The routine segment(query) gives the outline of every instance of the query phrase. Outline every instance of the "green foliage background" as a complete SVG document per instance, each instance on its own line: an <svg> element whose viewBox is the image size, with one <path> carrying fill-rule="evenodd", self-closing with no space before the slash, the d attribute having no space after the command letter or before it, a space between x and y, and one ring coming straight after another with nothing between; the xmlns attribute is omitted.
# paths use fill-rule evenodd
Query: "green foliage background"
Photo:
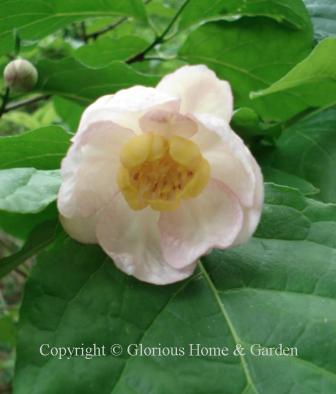
<svg viewBox="0 0 336 394"><path fill-rule="evenodd" d="M21 394L99 393L142 394L200 393L205 394L286 394L332 394L336 392L336 6L335 0L110 0L21 0L2 0L0 21L0 72L10 59L19 55L31 61L38 69L39 79L34 91L26 94L10 94L9 100L3 98L0 127L0 335L0 391ZM265 179L266 200L261 224L252 240L246 246L215 252L203 258L195 274L184 282L162 287L142 283L119 272L98 247L80 245L63 233L58 223L55 201L60 182L59 168L85 106L100 96L137 84L154 86L163 75L184 64L205 64L233 85L235 110L232 126L251 148L262 167ZM39 348L43 342L57 346L102 345L141 343L145 346L186 346L191 342L206 346L230 346L259 343L269 348L281 344L298 347L298 357L254 357L249 354L241 357L131 357L125 353L119 357L60 360L40 357ZM27 278L22 304L19 291ZM0 80L0 89L5 92L4 83Z"/></svg>

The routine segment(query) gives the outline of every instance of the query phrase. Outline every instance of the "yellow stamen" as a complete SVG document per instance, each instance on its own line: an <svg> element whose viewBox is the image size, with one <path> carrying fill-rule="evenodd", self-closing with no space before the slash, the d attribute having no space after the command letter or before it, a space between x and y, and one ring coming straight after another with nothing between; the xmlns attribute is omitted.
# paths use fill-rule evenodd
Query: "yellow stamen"
<svg viewBox="0 0 336 394"><path fill-rule="evenodd" d="M183 197L194 197L198 196L207 184L209 179L210 173L210 166L208 162L204 159L202 157L202 160L197 168L193 177L189 183L186 186L183 192Z"/></svg>
<svg viewBox="0 0 336 394"><path fill-rule="evenodd" d="M173 136L169 142L169 152L171 157L180 164L188 167L192 166L200 161L202 157L200 153L199 148L195 143L189 140L183 138L179 136Z"/></svg>
<svg viewBox="0 0 336 394"><path fill-rule="evenodd" d="M182 198L192 198L198 196L207 185L210 175L210 167L208 163L202 156L197 145L191 141L175 135L169 139L152 133L147 133L139 136L135 136L124 145L120 157L121 164L118 174L117 180L119 187L130 207L135 210L143 209L148 206L157 211L167 211L176 209L179 205Z"/></svg>
<svg viewBox="0 0 336 394"><path fill-rule="evenodd" d="M121 153L120 160L123 166L127 168L131 168L140 164L146 161L149 155L150 151L152 137L151 134L145 134L133 137L130 141L127 142L123 148Z"/></svg>

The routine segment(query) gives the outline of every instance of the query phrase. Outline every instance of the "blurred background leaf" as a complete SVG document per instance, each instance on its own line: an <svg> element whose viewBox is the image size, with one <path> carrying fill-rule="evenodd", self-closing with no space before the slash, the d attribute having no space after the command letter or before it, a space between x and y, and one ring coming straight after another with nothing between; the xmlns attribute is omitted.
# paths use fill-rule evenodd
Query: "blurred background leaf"
<svg viewBox="0 0 336 394"><path fill-rule="evenodd" d="M336 4L334 0L303 0L312 18L312 21L314 25L315 38L318 40L321 40L327 37L332 36L336 37Z"/></svg>
<svg viewBox="0 0 336 394"><path fill-rule="evenodd" d="M267 88L258 92L252 92L251 97L257 101L266 98L266 102L275 101L281 101L281 95L285 92L292 96L299 97L301 101L297 101L290 109L288 106L273 106L273 118L287 119L292 117L298 113L302 112L308 108L314 108L325 107L336 104L336 38L327 38L319 43L309 55L306 59L299 63L278 81Z"/></svg>
<svg viewBox="0 0 336 394"><path fill-rule="evenodd" d="M125 0L121 1L109 0L83 0L79 2L76 0L54 0L50 2L46 2L39 0L21 0L18 8L17 0L5 0L2 4L2 17L0 21L0 54L4 54L14 49L13 36L13 30L17 31L23 41L35 41L50 34L59 29L68 25L72 22L95 16L120 15L132 16L141 20L146 21L146 15L142 0Z"/></svg>

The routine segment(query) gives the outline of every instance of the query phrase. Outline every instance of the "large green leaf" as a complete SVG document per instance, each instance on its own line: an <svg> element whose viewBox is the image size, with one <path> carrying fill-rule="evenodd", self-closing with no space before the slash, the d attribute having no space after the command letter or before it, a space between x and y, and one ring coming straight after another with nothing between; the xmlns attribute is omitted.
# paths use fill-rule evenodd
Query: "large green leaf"
<svg viewBox="0 0 336 394"><path fill-rule="evenodd" d="M327 38L319 43L309 56L291 70L281 79L269 87L252 95L257 98L273 96L275 100L281 101L281 93L286 92L294 96L301 98L301 102L291 108L278 106L274 107L274 116L279 118L288 118L310 107L324 107L336 103L336 38Z"/></svg>
<svg viewBox="0 0 336 394"><path fill-rule="evenodd" d="M303 29L309 27L311 23L307 11L304 6L302 0L283 0L280 2L276 0L237 0L215 1L209 2L202 0L194 0L187 3L180 18L180 28L185 28L192 25L206 21L220 19L229 15L242 16L264 16L272 18L279 22L285 21L291 24L297 28Z"/></svg>
<svg viewBox="0 0 336 394"><path fill-rule="evenodd" d="M55 201L61 182L60 174L59 170L40 171L33 168L16 168L12 169L0 170L0 210L16 213L38 213L48 206L51 202Z"/></svg>
<svg viewBox="0 0 336 394"><path fill-rule="evenodd" d="M55 110L57 114L62 120L71 132L75 133L77 129L79 124L80 118L85 108L85 107L71 100L62 97L54 96L53 99L53 103Z"/></svg>
<svg viewBox="0 0 336 394"><path fill-rule="evenodd" d="M292 174L267 166L262 168L263 177L265 182L274 183L280 185L288 186L299 190L305 195L309 196L313 196L319 193L319 190L310 183L304 179Z"/></svg>
<svg viewBox="0 0 336 394"><path fill-rule="evenodd" d="M329 36L336 36L336 2L333 0L303 0L312 18L313 23L314 27L315 37L320 40Z"/></svg>
<svg viewBox="0 0 336 394"><path fill-rule="evenodd" d="M142 0L53 0L49 1L35 0L2 0L1 5L0 34L0 55L13 50L14 29L18 32L21 39L28 40L37 40L77 20L82 20L89 17L97 16L120 15L127 15L135 17L145 21L146 17L144 6Z"/></svg>
<svg viewBox="0 0 336 394"><path fill-rule="evenodd" d="M61 161L69 147L71 135L58 126L48 126L17 135L5 137L0 137L0 169L16 167L34 167L38 169L56 169L60 167Z"/></svg>
<svg viewBox="0 0 336 394"><path fill-rule="evenodd" d="M105 67L97 69L90 68L72 58L69 58L58 61L42 60L37 66L39 73L39 81L36 90L42 91L66 97L87 104L101 95L110 94L122 89L138 84L147 85L155 85L158 80L157 77L145 75L138 72L129 66L121 62L114 62Z"/></svg>
<svg viewBox="0 0 336 394"><path fill-rule="evenodd" d="M283 94L280 101L262 99L253 101L249 99L250 92L256 90L265 88L285 74L300 61L306 57L311 49L311 34L308 30L302 31L287 28L265 18L248 18L235 22L208 23L191 33L180 51L180 57L193 64L206 64L216 72L220 78L229 80L233 87L236 107L245 106L255 109L266 119L275 120L274 112L289 110L303 99L287 94Z"/></svg>
<svg viewBox="0 0 336 394"><path fill-rule="evenodd" d="M87 45L83 45L74 52L74 57L82 63L90 67L99 68L107 65L114 61L124 61L143 51L149 44L144 40L136 36L126 36L116 39L107 36L99 39Z"/></svg>
<svg viewBox="0 0 336 394"><path fill-rule="evenodd" d="M290 392L297 394L333 394L336 390L336 259L335 249L336 207L308 200L294 189L270 185L267 189L264 219L255 238L246 245L222 252L217 251L206 257L193 277L183 282L168 286L154 286L142 283L119 272L98 247L81 245L69 239L59 241L40 256L26 287L20 316L16 372L14 386L16 394L25 394L32 391L36 394L59 394L64 392L88 394L127 394L218 393L233 394L237 393L284 394ZM107 345L107 356L87 360L83 357L59 359L39 354L40 345L45 344L52 346L93 346ZM129 344L141 344L145 347L178 347L185 350L186 356L132 356L126 352ZM297 348L298 356L253 356L249 350L252 343L272 348L281 344ZM215 357L204 355L189 357L189 344L199 344L203 347L229 347L230 356ZM111 344L121 344L123 351L120 357L111 357L108 350ZM232 352L239 343L245 348L245 356L233 356Z"/></svg>
<svg viewBox="0 0 336 394"><path fill-rule="evenodd" d="M26 240L33 230L37 226L43 222L53 220L58 217L58 211L55 203L52 203L42 211L38 213L25 213L27 214L0 211L0 228L7 233L12 235L16 238Z"/></svg>
<svg viewBox="0 0 336 394"><path fill-rule="evenodd" d="M279 139L276 145L276 149L271 155L273 166L279 169L295 175L307 180L321 191L316 196L327 202L336 202L336 179L335 175L336 159L336 109L331 109L310 116L288 128Z"/></svg>

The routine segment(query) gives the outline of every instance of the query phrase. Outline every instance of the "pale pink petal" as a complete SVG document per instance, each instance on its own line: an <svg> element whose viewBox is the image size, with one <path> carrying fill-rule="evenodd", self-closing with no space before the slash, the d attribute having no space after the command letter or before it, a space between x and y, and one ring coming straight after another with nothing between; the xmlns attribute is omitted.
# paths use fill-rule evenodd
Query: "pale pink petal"
<svg viewBox="0 0 336 394"><path fill-rule="evenodd" d="M254 192L253 206L249 208L244 208L244 220L241 232L238 235L234 243L235 245L239 245L247 242L254 232L255 231L260 220L264 199L264 192L263 179L261 171L259 166L253 157L253 163L252 167L255 174L256 180L256 186Z"/></svg>
<svg viewBox="0 0 336 394"><path fill-rule="evenodd" d="M153 132L164 136L169 138L172 135L178 135L185 138L190 138L196 133L197 129L197 123L189 116L181 114L177 112L170 112L163 110L153 110L146 113L139 121L140 127L143 132Z"/></svg>
<svg viewBox="0 0 336 394"><path fill-rule="evenodd" d="M197 65L195 66L185 66L170 74L164 77L157 86L158 90L181 99L181 113L208 113L224 119L229 122L232 116L233 108L233 97L229 82L218 79L215 73L203 65Z"/></svg>
<svg viewBox="0 0 336 394"><path fill-rule="evenodd" d="M119 156L121 148L126 141L134 135L131 131L121 127L111 122L99 122L92 125L71 147L62 163L61 169L61 173L63 181L58 196L58 208L62 215L67 217L82 216L86 217L91 215L101 208L104 204L108 203L118 189L116 181L116 175L120 162Z"/></svg>
<svg viewBox="0 0 336 394"><path fill-rule="evenodd" d="M183 201L177 210L170 212L163 212L160 217L159 224L163 254L166 259L172 267L180 269L195 261L201 256L213 248L226 248L232 245L235 239L242 228L243 216L242 210L238 199L227 187L220 182L211 180L208 185L200 195L196 198Z"/></svg>
<svg viewBox="0 0 336 394"><path fill-rule="evenodd" d="M256 187L256 175L253 166L255 162L251 153L239 136L233 132L227 122L210 115L197 115L193 116L198 122L199 127L197 133L190 139L198 144L203 155L208 161L211 167L211 177L217 179L225 184L237 195L244 206L253 206L254 202L254 191Z"/></svg>
<svg viewBox="0 0 336 394"><path fill-rule="evenodd" d="M97 235L98 241L108 255L111 256L118 268L127 274L131 275L143 281L156 284L166 284L175 282L184 279L192 274L196 264L192 264L182 269L176 269L166 263L161 250L158 223L159 214L149 208L139 211L134 211L130 209L124 198L121 194L117 194L109 206L102 211L98 220L97 231Z"/></svg>
<svg viewBox="0 0 336 394"><path fill-rule="evenodd" d="M97 243L96 232L96 214L88 217L76 217L68 218L60 215L60 221L65 231L74 239L82 243Z"/></svg>
<svg viewBox="0 0 336 394"><path fill-rule="evenodd" d="M179 100L175 97L170 96L153 88L140 86L136 86L122 90L113 95L109 95L101 97L87 108L84 112L81 119L77 133L74 138L75 141L80 134L90 127L92 123L104 121L111 121L136 132L140 131L138 119L146 112L152 109L163 109L171 111L178 111L179 107Z"/></svg>

